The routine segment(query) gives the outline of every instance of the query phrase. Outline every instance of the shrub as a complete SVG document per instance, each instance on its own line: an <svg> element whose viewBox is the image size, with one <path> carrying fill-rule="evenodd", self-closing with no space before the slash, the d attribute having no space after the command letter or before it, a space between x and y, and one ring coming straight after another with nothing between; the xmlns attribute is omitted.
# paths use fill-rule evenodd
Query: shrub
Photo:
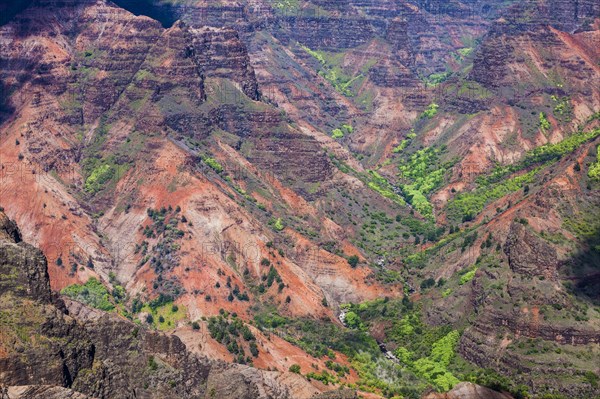
<svg viewBox="0 0 600 399"><path fill-rule="evenodd" d="M251 341L249 345L249 349L253 357L258 357L259 353L258 347L254 341Z"/></svg>
<svg viewBox="0 0 600 399"><path fill-rule="evenodd" d="M148 360L148 367L153 371L157 370L158 366L154 357L155 356L150 356Z"/></svg>
<svg viewBox="0 0 600 399"><path fill-rule="evenodd" d="M342 130L340 129L334 129L332 132L332 137L335 139L340 139L344 137L344 134Z"/></svg>
<svg viewBox="0 0 600 399"><path fill-rule="evenodd" d="M358 329L362 327L362 324L360 318L355 312L351 311L350 311L346 314L345 318L345 322L347 326L354 329Z"/></svg>
<svg viewBox="0 0 600 399"><path fill-rule="evenodd" d="M223 168L221 164L213 158L209 157L204 157L203 160L206 165L207 165L216 172L220 174L223 170Z"/></svg>
<svg viewBox="0 0 600 399"><path fill-rule="evenodd" d="M435 103L431 103L421 115L420 117L423 118L432 118L437 114L439 107L439 105Z"/></svg>
<svg viewBox="0 0 600 399"><path fill-rule="evenodd" d="M197 321L193 321L195 322L192 322L192 329L195 330L199 330L200 328L200 326L198 322Z"/></svg>
<svg viewBox="0 0 600 399"><path fill-rule="evenodd" d="M544 112L540 112L539 116L540 128L543 132L548 131L551 127L551 125L547 118L546 114Z"/></svg>
<svg viewBox="0 0 600 399"><path fill-rule="evenodd" d="M600 377L592 371L586 371L584 375L585 380L594 388L598 388L600 379Z"/></svg>
<svg viewBox="0 0 600 399"><path fill-rule="evenodd" d="M477 268L467 272L460 277L459 285L463 285L471 281L474 277L477 270Z"/></svg>
<svg viewBox="0 0 600 399"><path fill-rule="evenodd" d="M422 281L420 285L421 290L425 290L434 286L435 284L435 279L431 278L429 278L427 279Z"/></svg>
<svg viewBox="0 0 600 399"><path fill-rule="evenodd" d="M349 257L348 258L348 262L351 267L355 269L359 262L359 258L357 255L353 255Z"/></svg>
<svg viewBox="0 0 600 399"><path fill-rule="evenodd" d="M284 228L285 227L283 222L281 218L278 218L274 221L273 226L277 231L282 231Z"/></svg>
<svg viewBox="0 0 600 399"><path fill-rule="evenodd" d="M300 374L301 369L300 365L296 364L293 364L293 365L289 367L289 371L295 373Z"/></svg>

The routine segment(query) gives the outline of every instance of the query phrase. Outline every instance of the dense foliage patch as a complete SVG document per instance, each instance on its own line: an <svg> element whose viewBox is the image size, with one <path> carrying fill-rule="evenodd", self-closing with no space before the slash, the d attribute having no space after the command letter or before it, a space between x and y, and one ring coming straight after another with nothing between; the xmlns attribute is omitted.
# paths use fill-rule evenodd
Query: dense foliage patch
<svg viewBox="0 0 600 399"><path fill-rule="evenodd" d="M106 288L98 279L91 277L84 285L76 284L71 285L61 290L61 294L98 309L109 311L114 309L115 307L111 301L109 292Z"/></svg>

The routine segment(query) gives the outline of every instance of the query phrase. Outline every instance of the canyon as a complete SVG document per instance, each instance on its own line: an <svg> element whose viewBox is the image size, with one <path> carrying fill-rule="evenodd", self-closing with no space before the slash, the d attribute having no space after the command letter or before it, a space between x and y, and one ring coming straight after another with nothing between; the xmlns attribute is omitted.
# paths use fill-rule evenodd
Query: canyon
<svg viewBox="0 0 600 399"><path fill-rule="evenodd" d="M0 30L0 197L2 253L0 380L17 397L156 397L277 398L480 397L589 398L599 395L600 317L600 190L598 150L600 131L600 3L593 1L331 1L327 0L177 1L33 0L7 6ZM381 353L378 342L393 354L397 363Z"/></svg>

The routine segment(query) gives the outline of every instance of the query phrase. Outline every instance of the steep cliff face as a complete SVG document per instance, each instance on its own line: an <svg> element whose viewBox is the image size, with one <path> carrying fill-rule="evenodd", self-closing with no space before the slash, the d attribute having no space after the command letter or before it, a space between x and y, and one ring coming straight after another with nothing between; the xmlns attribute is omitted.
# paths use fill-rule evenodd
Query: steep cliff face
<svg viewBox="0 0 600 399"><path fill-rule="evenodd" d="M42 253L22 242L20 233L14 222L10 221L3 212L0 216L0 237L3 241L0 251L0 259L2 270L2 285L0 293L4 294L10 291L20 297L38 298L43 301L47 302L51 299L49 280L45 260Z"/></svg>
<svg viewBox="0 0 600 399"><path fill-rule="evenodd" d="M555 278L557 273L558 259L556 249L547 242L539 238L533 233L525 228L522 224L516 222L511 225L505 245L504 250L508 258L508 263L513 272L525 274L531 276L543 276L549 278Z"/></svg>

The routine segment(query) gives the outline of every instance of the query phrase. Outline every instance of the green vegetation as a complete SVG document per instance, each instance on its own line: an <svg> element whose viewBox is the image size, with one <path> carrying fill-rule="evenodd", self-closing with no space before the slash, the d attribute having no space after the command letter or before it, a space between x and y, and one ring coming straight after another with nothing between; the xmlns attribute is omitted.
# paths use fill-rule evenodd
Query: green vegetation
<svg viewBox="0 0 600 399"><path fill-rule="evenodd" d="M384 395L385 397L418 399L426 388L425 384L408 370L386 359L379 357L367 352L361 352L352 359L352 366L357 372L360 378L356 385L362 390L368 392L377 392Z"/></svg>
<svg viewBox="0 0 600 399"><path fill-rule="evenodd" d="M353 255L347 258L348 262L351 267L354 268L358 265L359 261L359 257L357 255Z"/></svg>
<svg viewBox="0 0 600 399"><path fill-rule="evenodd" d="M61 292L61 294L88 305L92 307L106 311L114 310L115 306L111 301L110 294L106 288L98 279L91 277L84 285L74 284L65 288Z"/></svg>
<svg viewBox="0 0 600 399"><path fill-rule="evenodd" d="M539 117L540 129L544 132L548 131L551 127L551 125L547 118L546 114L544 112L540 112Z"/></svg>
<svg viewBox="0 0 600 399"><path fill-rule="evenodd" d="M267 307L263 309L255 309L254 324L262 331L277 331L278 335L287 341L299 347L311 355L320 358L326 356L331 358L335 356L332 351L338 351L350 357L357 355L360 351L367 351L376 355L381 354L375 340L364 331L356 329L349 330L341 328L331 322L306 318L299 318L293 319L284 317L278 314L274 307Z"/></svg>
<svg viewBox="0 0 600 399"><path fill-rule="evenodd" d="M299 8L299 0L273 0L273 5L274 9L285 13L293 11L297 11Z"/></svg>
<svg viewBox="0 0 600 399"><path fill-rule="evenodd" d="M283 281L279 274L273 265L270 265L268 273L262 276L261 275L261 280L265 283L267 288L271 287L275 281L279 284L283 284Z"/></svg>
<svg viewBox="0 0 600 399"><path fill-rule="evenodd" d="M339 128L337 128L332 131L332 137L335 139L339 139L344 138L346 134L350 134L352 133L354 129L351 125L344 124Z"/></svg>
<svg viewBox="0 0 600 399"><path fill-rule="evenodd" d="M142 307L141 311L146 312L151 316L151 320L150 324L162 331L168 331L176 328L178 322L187 319L187 311L184 305L174 305L170 296L159 295L159 297Z"/></svg>
<svg viewBox="0 0 600 399"><path fill-rule="evenodd" d="M474 219L483 209L488 203L520 189L527 184L533 182L534 177L541 168L539 167L527 173L489 186L481 187L472 192L459 194L448 204L448 213L454 217L462 218L462 221L469 221Z"/></svg>
<svg viewBox="0 0 600 399"><path fill-rule="evenodd" d="M414 128L407 136L407 138L403 140L402 141L399 145L394 148L392 152L395 154L401 153L411 142L415 137L416 139L416 133L414 133Z"/></svg>
<svg viewBox="0 0 600 399"><path fill-rule="evenodd" d="M459 282L460 285L463 285L473 280L474 277L477 271L477 268L475 268L461 275Z"/></svg>
<svg viewBox="0 0 600 399"><path fill-rule="evenodd" d="M343 377L350 372L350 370L348 366L342 365L336 362L330 361L332 360L327 360L325 363L326 367L331 370L335 372L338 376Z"/></svg>
<svg viewBox="0 0 600 399"><path fill-rule="evenodd" d="M304 45L299 45L303 50L317 60L321 66L321 70L318 71L319 75L323 77L326 80L341 94L348 97L352 97L356 94L350 89L352 85L365 79L363 73L353 77L346 75L339 64L341 64L341 57L343 54L332 55L321 51L312 50Z"/></svg>
<svg viewBox="0 0 600 399"><path fill-rule="evenodd" d="M211 337L222 344L225 345L229 352L236 356L236 361L241 364L252 363L252 358L245 353L243 342L247 342L248 349L253 357L258 357L259 353L256 343L256 339L250 330L248 326L243 323L243 321L235 316L230 319L228 312L221 312L221 315L208 318L208 327Z"/></svg>
<svg viewBox="0 0 600 399"><path fill-rule="evenodd" d="M569 122L573 115L573 108L571 104L570 98L565 96L560 98L552 94L551 98L555 104L553 111L554 116L558 119L563 122Z"/></svg>
<svg viewBox="0 0 600 399"><path fill-rule="evenodd" d="M473 52L474 49L470 47L465 47L467 48L464 48L457 50L457 52L462 58L466 58L470 56Z"/></svg>
<svg viewBox="0 0 600 399"><path fill-rule="evenodd" d="M437 114L439 107L439 105L435 103L431 103L423 112L420 116L421 119L427 118L431 119L432 118Z"/></svg>
<svg viewBox="0 0 600 399"><path fill-rule="evenodd" d="M460 381L451 373L446 369L455 355L455 350L460 334L456 331L452 331L434 343L432 347L431 354L427 357L416 360L411 367L418 376L421 376L431 383L440 391L447 391L453 388Z"/></svg>
<svg viewBox="0 0 600 399"><path fill-rule="evenodd" d="M275 218L277 219L273 219L268 223L277 231L282 231L285 227L285 225L282 219L283 218Z"/></svg>
<svg viewBox="0 0 600 399"><path fill-rule="evenodd" d="M485 185L497 182L501 180L510 174L520 171L534 165L557 161L564 156L573 152L583 144L600 136L600 127L587 133L581 132L572 135L558 143L554 144L546 144L529 151L526 154L521 161L511 165L501 166L496 167L491 173L484 177L478 178L477 182L481 185Z"/></svg>
<svg viewBox="0 0 600 399"><path fill-rule="evenodd" d="M223 172L223 168L221 164L213 158L209 157L203 157L202 159L205 164L206 164L217 173L221 173Z"/></svg>
<svg viewBox="0 0 600 399"><path fill-rule="evenodd" d="M596 150L597 155L596 156L597 158L595 162L590 165L588 172L588 176L593 180L600 181L600 145L599 145Z"/></svg>
<svg viewBox="0 0 600 399"><path fill-rule="evenodd" d="M352 311L348 311L345 317L345 322L348 327L355 329L360 329L364 328L357 314Z"/></svg>
<svg viewBox="0 0 600 399"><path fill-rule="evenodd" d="M433 221L433 207L426 196L431 193L443 183L446 172L450 169L454 162L440 163L440 155L443 151L438 148L430 147L418 151L410 156L410 158L406 160L399 165L399 178L403 181L411 181L400 186L405 200L409 203L422 215Z"/></svg>
<svg viewBox="0 0 600 399"><path fill-rule="evenodd" d="M399 153L400 153L407 147L410 142L409 140L405 139L403 140L402 140L400 144L393 149L392 152L396 154Z"/></svg>
<svg viewBox="0 0 600 399"><path fill-rule="evenodd" d="M514 380L500 375L492 369L479 369L466 374L464 380L488 387L499 392L505 391L511 393L515 399L525 399L530 398L527 387L523 385L517 385ZM560 399L560 397L548 397L544 395L539 398L556 399Z"/></svg>
<svg viewBox="0 0 600 399"><path fill-rule="evenodd" d="M447 391L460 381L449 369L455 362L455 350L461 333L448 326L433 327L427 325L422 321L420 312L406 296L401 300L393 300L381 299L356 305L351 305L350 311L355 312L360 322L366 326L372 323L385 322L392 325L385 331L387 342L392 341L398 346L394 353L404 368L397 371L407 378L417 379L410 386L423 390L426 382L440 391Z"/></svg>
<svg viewBox="0 0 600 399"><path fill-rule="evenodd" d="M309 319L288 319L277 314L274 309L256 310L255 323L258 328L264 331L276 331L279 336L302 349L313 356L321 358L327 356L326 366L329 371L312 371L306 374L307 378L321 381L328 384L339 383L339 378L349 373L349 368L335 362L335 350L347 356L352 366L359 375L358 387L368 392L382 392L387 397L398 395L408 398L420 398L419 393L426 388L408 371L404 370L383 357L381 352L375 340L365 331L359 328L353 329L342 328L328 321ZM293 365L290 371L299 373L301 368L297 365ZM359 326L363 323L357 316L356 320ZM357 313L354 308L359 306L352 306L353 313Z"/></svg>
<svg viewBox="0 0 600 399"><path fill-rule="evenodd" d="M334 384L340 381L339 380L339 379L325 370L324 370L320 373L312 372L312 371L306 374L306 377L309 381L313 379L320 381L325 385Z"/></svg>
<svg viewBox="0 0 600 399"><path fill-rule="evenodd" d="M156 239L156 244L151 247L149 243L145 241L134 249L136 253L141 253L142 257L138 265L141 267L148 262L150 262L150 266L155 272L157 276L153 284L154 290L166 296L173 297L177 297L183 290L179 282L176 277L164 276L162 271L170 271L178 265L178 256L174 256L180 249L180 240L185 236L185 232L179 228L180 224L184 218L181 213L169 206L158 209L147 208L147 214L152 222L144 226L143 235L150 240Z"/></svg>
<svg viewBox="0 0 600 399"><path fill-rule="evenodd" d="M347 124L343 124L341 128L345 133L349 134L353 133L354 129L353 126Z"/></svg>
<svg viewBox="0 0 600 399"><path fill-rule="evenodd" d="M511 165L499 166L492 170L488 175L477 178L479 187L472 192L458 194L448 205L448 212L451 217L465 221L471 220L482 211L486 204L525 187L534 180L535 176L542 168L555 162L564 156L571 153L588 141L600 136L600 129L596 129L586 133L579 132L555 144L546 144L527 152L521 161ZM526 173L507 179L509 175L536 165L540 165Z"/></svg>
<svg viewBox="0 0 600 399"><path fill-rule="evenodd" d="M341 129L334 129L332 132L332 137L335 139L340 139L344 137L344 134Z"/></svg>
<svg viewBox="0 0 600 399"><path fill-rule="evenodd" d="M381 195L391 200L399 205L403 206L406 204L402 197L399 196L394 190L394 189L389 182L375 171L369 171L370 181L368 181L368 187L375 191Z"/></svg>
<svg viewBox="0 0 600 399"><path fill-rule="evenodd" d="M107 164L101 164L92 170L92 171L85 181L85 191L89 193L94 194L101 190L106 182L107 182L113 177L115 173L115 169L113 165Z"/></svg>
<svg viewBox="0 0 600 399"><path fill-rule="evenodd" d="M301 369L300 365L296 364L293 364L293 365L289 367L289 371L295 373L300 374Z"/></svg>
<svg viewBox="0 0 600 399"><path fill-rule="evenodd" d="M92 196L98 193L114 188L119 180L136 161L138 155L145 147L145 143L148 138L148 134L142 134L136 131L131 131L125 140L115 146L111 146L110 150L104 148L111 125L107 121L107 117L103 115L100 119L98 126L95 130L90 142L83 148L81 164L83 175L83 191L87 194Z"/></svg>
<svg viewBox="0 0 600 399"><path fill-rule="evenodd" d="M452 72L448 71L444 71L446 72L436 73L432 74L422 79L425 83L426 85L430 87L435 86L447 80L452 74Z"/></svg>

